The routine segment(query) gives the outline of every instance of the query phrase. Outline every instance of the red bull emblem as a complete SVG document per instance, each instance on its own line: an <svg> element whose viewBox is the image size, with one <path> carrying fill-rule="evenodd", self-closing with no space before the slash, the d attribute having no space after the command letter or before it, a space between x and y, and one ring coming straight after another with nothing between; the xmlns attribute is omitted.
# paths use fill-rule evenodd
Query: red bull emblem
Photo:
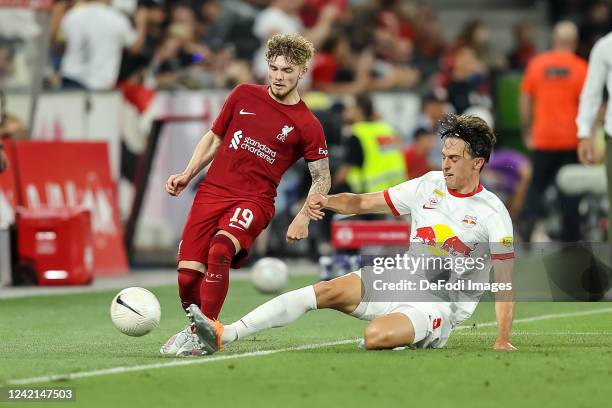
<svg viewBox="0 0 612 408"><path fill-rule="evenodd" d="M453 236L444 241L443 246L442 244L442 249L446 251L452 255L456 255L461 254L467 257L469 257L473 249L466 244L457 236Z"/></svg>
<svg viewBox="0 0 612 408"><path fill-rule="evenodd" d="M477 217L469 215L465 215L462 221L462 225L466 228L471 228L475 226L477 222Z"/></svg>
<svg viewBox="0 0 612 408"><path fill-rule="evenodd" d="M441 224L417 228L413 239L423 243L432 247L432 253L443 256L449 254L453 256L460 255L469 257L474 249L462 241L449 226Z"/></svg>
<svg viewBox="0 0 612 408"><path fill-rule="evenodd" d="M433 228L434 227L423 227L417 228L415 238L428 245L436 246L436 234Z"/></svg>

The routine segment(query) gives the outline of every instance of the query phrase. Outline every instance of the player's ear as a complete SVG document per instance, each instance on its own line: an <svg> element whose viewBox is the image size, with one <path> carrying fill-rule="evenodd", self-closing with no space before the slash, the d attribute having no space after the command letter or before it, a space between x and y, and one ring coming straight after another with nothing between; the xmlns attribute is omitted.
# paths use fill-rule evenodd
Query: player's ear
<svg viewBox="0 0 612 408"><path fill-rule="evenodd" d="M308 70L307 66L305 64L300 70L299 76L298 77L300 80L304 78L305 77Z"/></svg>
<svg viewBox="0 0 612 408"><path fill-rule="evenodd" d="M476 158L473 163L473 168L480 171L483 167L485 162L484 158Z"/></svg>

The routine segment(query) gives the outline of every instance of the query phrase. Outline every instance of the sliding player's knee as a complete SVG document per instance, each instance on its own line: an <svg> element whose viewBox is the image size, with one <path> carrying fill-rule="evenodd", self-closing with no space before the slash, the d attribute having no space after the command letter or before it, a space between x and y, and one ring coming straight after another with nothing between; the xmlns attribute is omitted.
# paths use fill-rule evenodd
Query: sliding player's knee
<svg viewBox="0 0 612 408"><path fill-rule="evenodd" d="M177 269L189 269L195 271L201 272L202 273L206 273L206 267L205 265L201 263L196 261L192 261L180 260L177 265Z"/></svg>
<svg viewBox="0 0 612 408"><path fill-rule="evenodd" d="M365 348L369 350L372 349L388 349L413 344L415 339L414 328L409 317L399 313L396 313L380 317L372 321L366 328L364 335Z"/></svg>
<svg viewBox="0 0 612 408"><path fill-rule="evenodd" d="M361 292L362 285L360 277L354 274L350 274L328 281L320 282L314 285L318 309L327 308L331 308L346 313L352 313L360 303L362 297Z"/></svg>
<svg viewBox="0 0 612 408"><path fill-rule="evenodd" d="M318 309L329 308L337 308L343 306L344 294L342 288L337 283L333 281L325 281L315 284L314 286Z"/></svg>
<svg viewBox="0 0 612 408"><path fill-rule="evenodd" d="M395 339L397 335L394 331L376 324L371 324L367 326L364 334L365 348L369 350L390 348L398 346L393 344Z"/></svg>

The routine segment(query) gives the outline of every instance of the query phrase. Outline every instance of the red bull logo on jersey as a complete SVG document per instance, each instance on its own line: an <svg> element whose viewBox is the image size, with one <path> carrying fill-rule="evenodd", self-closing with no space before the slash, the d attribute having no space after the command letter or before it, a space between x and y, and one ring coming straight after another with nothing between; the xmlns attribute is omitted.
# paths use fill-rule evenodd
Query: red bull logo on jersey
<svg viewBox="0 0 612 408"><path fill-rule="evenodd" d="M449 226L442 224L438 224L436 225L417 228L413 239L426 244L431 247L430 252L435 255L442 256L450 255L454 256L461 255L467 257L469 257L474 249L476 244L472 247L462 241Z"/></svg>
<svg viewBox="0 0 612 408"><path fill-rule="evenodd" d="M465 215L462 221L462 224L464 228L473 228L477 223L477 217L469 215Z"/></svg>

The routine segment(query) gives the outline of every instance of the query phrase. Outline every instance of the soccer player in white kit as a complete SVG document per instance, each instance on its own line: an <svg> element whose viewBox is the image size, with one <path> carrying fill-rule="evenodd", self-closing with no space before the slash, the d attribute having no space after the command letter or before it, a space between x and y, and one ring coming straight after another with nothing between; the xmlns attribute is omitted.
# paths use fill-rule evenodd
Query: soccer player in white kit
<svg viewBox="0 0 612 408"><path fill-rule="evenodd" d="M342 214L388 213L397 216L411 214L411 247L417 243L450 257L483 257L487 281L492 266L496 282L505 285L506 289L495 293L495 305L498 333L494 348L500 350L515 350L510 341L510 337L514 311L514 292L510 284L514 265L513 230L509 214L501 201L480 184L480 172L489 158L495 141L494 133L482 119L472 116L462 116L450 114L441 121L440 132L443 141L442 158L442 171L434 171L381 192L362 194L343 193L331 196L315 195L308 198L308 213L313 220L324 217L323 208ZM370 301L364 297L362 271L357 271L327 282L321 282L283 294L261 305L233 324L224 325L203 315L197 306L188 308L188 315L194 326L194 340L206 354L212 354L227 344L266 329L285 326L310 310L330 308L370 322L365 330L363 344L366 349L389 349L401 346L411 346L421 348L440 348L445 345L453 328L469 317L477 306L478 298L464 301L413 302L409 301ZM461 280L461 274L454 270L450 274Z"/></svg>

